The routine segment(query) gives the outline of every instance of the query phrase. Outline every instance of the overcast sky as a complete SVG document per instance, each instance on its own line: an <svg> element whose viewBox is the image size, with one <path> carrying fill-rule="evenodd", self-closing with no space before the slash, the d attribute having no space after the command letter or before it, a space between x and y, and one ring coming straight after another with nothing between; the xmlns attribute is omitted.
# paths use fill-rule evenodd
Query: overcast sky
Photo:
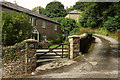
<svg viewBox="0 0 120 80"><path fill-rule="evenodd" d="M44 9L48 3L53 1L55 0L16 0L16 3L21 6L27 8L31 10L35 7L38 6L42 6ZM74 5L76 1L77 2L79 0L56 0L59 1L65 6L65 9L67 5L69 7ZM6 1L14 3L15 0L4 0ZM4 1L2 0L0 0L0 1Z"/></svg>

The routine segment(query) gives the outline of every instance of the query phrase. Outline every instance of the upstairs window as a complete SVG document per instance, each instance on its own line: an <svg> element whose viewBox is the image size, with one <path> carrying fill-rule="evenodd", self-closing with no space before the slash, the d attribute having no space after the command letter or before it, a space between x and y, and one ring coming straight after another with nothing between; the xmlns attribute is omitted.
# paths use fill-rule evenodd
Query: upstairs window
<svg viewBox="0 0 120 80"><path fill-rule="evenodd" d="M45 21L42 21L42 28L45 28Z"/></svg>
<svg viewBox="0 0 120 80"><path fill-rule="evenodd" d="M34 19L31 17L30 16L29 20L33 27L33 25Z"/></svg>
<svg viewBox="0 0 120 80"><path fill-rule="evenodd" d="M37 19L35 19L35 26L37 26Z"/></svg>
<svg viewBox="0 0 120 80"><path fill-rule="evenodd" d="M57 31L57 25L55 23L54 28L54 30Z"/></svg>

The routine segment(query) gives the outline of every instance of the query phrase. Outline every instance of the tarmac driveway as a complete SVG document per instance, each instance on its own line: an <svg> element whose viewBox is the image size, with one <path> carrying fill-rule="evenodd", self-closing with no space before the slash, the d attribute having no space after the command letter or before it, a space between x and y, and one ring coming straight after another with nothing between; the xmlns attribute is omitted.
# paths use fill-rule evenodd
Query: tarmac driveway
<svg viewBox="0 0 120 80"><path fill-rule="evenodd" d="M94 37L96 38L95 43L95 45L92 51L89 53L81 56L80 58L76 63L69 66L66 66L58 69L54 69L42 75L30 76L33 78L118 78L118 74L119 54L118 56L120 46L116 40L106 36L100 35L95 34Z"/></svg>

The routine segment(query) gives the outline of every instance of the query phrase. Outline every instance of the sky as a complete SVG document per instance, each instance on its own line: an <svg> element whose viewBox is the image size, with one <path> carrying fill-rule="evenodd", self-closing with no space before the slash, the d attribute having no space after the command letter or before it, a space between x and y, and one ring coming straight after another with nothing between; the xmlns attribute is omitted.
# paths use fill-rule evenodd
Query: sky
<svg viewBox="0 0 120 80"><path fill-rule="evenodd" d="M6 1L13 3L16 1L17 5L27 8L31 10L35 7L39 6L43 6L41 7L45 8L47 4L55 0L5 0ZM78 0L56 0L62 3L65 7L66 9L67 5L69 7L74 5ZM0 1L4 1L2 0L0 0Z"/></svg>

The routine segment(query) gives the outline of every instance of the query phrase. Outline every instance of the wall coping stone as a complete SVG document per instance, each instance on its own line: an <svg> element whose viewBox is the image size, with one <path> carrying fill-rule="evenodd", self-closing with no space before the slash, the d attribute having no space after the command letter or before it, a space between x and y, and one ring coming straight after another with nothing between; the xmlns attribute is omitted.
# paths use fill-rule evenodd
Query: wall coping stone
<svg viewBox="0 0 120 80"><path fill-rule="evenodd" d="M81 35L76 35L68 36L68 38L78 37L83 38L87 37L88 34L85 33Z"/></svg>
<svg viewBox="0 0 120 80"><path fill-rule="evenodd" d="M28 39L23 41L28 42L33 42L37 43L38 41L34 39Z"/></svg>

